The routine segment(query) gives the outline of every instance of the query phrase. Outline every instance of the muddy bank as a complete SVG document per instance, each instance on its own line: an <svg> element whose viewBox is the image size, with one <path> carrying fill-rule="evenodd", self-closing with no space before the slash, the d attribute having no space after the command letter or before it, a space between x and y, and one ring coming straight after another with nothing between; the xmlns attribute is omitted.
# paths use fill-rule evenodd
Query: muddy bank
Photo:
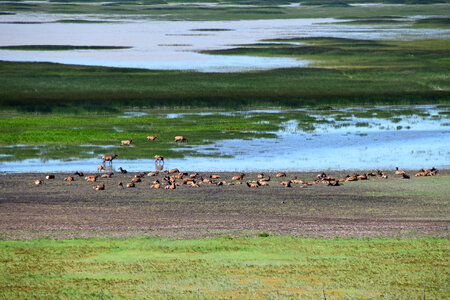
<svg viewBox="0 0 450 300"><path fill-rule="evenodd" d="M441 170L438 176L430 177L414 177L414 171L407 171L412 175L410 181L395 175L393 171L387 172L389 178L371 177L366 181L346 182L341 186L334 187L323 184L312 184L304 188L294 183L290 189L279 185L281 180L297 178L312 183L318 173L307 172L289 172L286 178L277 178L275 173L266 173L265 177L270 177L269 185L253 189L246 186L245 181L257 179L257 173L249 173L244 177L244 184L227 185L236 173L217 173L221 178L215 181L226 181L224 185L203 184L197 189L186 185L179 186L174 190L150 189L150 183L158 178L161 182L164 174L151 177L146 176L133 188L120 189L117 184L120 180L125 186L137 173L115 174L109 179L101 178L95 183L85 181L83 177L74 176L76 181L67 182L62 179L71 173L56 173L54 180L46 180L44 173L0 174L0 235L2 239L27 239L43 237L62 239L68 238L100 236L119 237L148 235L181 238L194 238L228 234L232 235L255 234L262 232L287 235L330 238L339 237L422 237L427 236L448 237L450 204L448 198L450 184L450 170ZM330 172L326 174L341 179L354 172ZM96 192L93 188L94 184L105 184L105 190ZM36 186L33 181L43 178L44 184ZM199 173L205 179L213 173Z"/></svg>

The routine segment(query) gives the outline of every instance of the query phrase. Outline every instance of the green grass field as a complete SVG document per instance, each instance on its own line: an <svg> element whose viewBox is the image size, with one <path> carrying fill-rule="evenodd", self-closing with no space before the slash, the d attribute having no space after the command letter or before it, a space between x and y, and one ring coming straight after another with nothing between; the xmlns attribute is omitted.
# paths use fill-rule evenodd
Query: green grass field
<svg viewBox="0 0 450 300"><path fill-rule="evenodd" d="M119 240L103 238L64 240L0 241L0 274L0 294L6 298L27 298L116 299L122 298L145 299L294 299L320 299L324 292L328 299L338 298L437 299L446 299L450 296L448 265L450 256L448 239L437 239L433 238L400 240L394 239L311 239L274 236L265 237L262 233L260 237L220 237L197 240L172 240L153 238L134 238Z"/></svg>

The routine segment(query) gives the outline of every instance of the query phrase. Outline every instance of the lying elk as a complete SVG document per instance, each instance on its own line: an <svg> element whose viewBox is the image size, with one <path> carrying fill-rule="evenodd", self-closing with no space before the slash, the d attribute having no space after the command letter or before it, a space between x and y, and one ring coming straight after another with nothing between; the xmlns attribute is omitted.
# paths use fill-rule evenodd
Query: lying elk
<svg viewBox="0 0 450 300"><path fill-rule="evenodd" d="M185 137L181 136L175 136L174 141L177 142L181 142L183 143L188 141Z"/></svg>
<svg viewBox="0 0 450 300"><path fill-rule="evenodd" d="M157 139L159 137L157 136L147 136L147 140L149 141L153 141Z"/></svg>
<svg viewBox="0 0 450 300"><path fill-rule="evenodd" d="M97 191L100 190L104 190L105 189L105 185L103 184L99 185L97 185L93 186L93 189Z"/></svg>
<svg viewBox="0 0 450 300"><path fill-rule="evenodd" d="M232 177L232 180L242 180L245 175L245 174L242 173L242 174Z"/></svg>
<svg viewBox="0 0 450 300"><path fill-rule="evenodd" d="M121 146L130 146L131 142L132 144L133 138L132 138L128 140L122 140L121 142Z"/></svg>

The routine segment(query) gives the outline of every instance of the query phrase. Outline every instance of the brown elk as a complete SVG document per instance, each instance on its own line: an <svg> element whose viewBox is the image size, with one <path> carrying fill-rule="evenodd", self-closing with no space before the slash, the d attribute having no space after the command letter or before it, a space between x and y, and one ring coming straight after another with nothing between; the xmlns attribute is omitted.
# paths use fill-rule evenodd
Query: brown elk
<svg viewBox="0 0 450 300"><path fill-rule="evenodd" d="M153 189L157 189L161 188L161 185L158 181L157 183L154 183L149 187Z"/></svg>
<svg viewBox="0 0 450 300"><path fill-rule="evenodd" d="M97 185L93 186L93 189L98 191L99 190L104 190L105 188L104 184L100 184L102 185Z"/></svg>
<svg viewBox="0 0 450 300"><path fill-rule="evenodd" d="M136 177L132 179L132 182L136 183L141 182L141 179L140 178L136 178Z"/></svg>
<svg viewBox="0 0 450 300"><path fill-rule="evenodd" d="M259 186L260 185L256 182L246 182L247 186L250 188L258 188Z"/></svg>
<svg viewBox="0 0 450 300"><path fill-rule="evenodd" d="M46 179L55 179L55 175L53 174L48 174L46 177Z"/></svg>
<svg viewBox="0 0 450 300"><path fill-rule="evenodd" d="M149 141L153 141L157 139L159 137L157 136L147 136L147 140Z"/></svg>
<svg viewBox="0 0 450 300"><path fill-rule="evenodd" d="M98 177L98 175L89 175L85 177L85 180L89 182L95 182Z"/></svg>
<svg viewBox="0 0 450 300"><path fill-rule="evenodd" d="M133 138L132 138L128 140L122 140L121 142L121 146L130 146L133 140Z"/></svg>
<svg viewBox="0 0 450 300"><path fill-rule="evenodd" d="M155 176L159 174L159 172L150 172L146 175L149 177Z"/></svg>
<svg viewBox="0 0 450 300"><path fill-rule="evenodd" d="M154 157L156 161L164 161L164 157L161 155L155 155Z"/></svg>
<svg viewBox="0 0 450 300"><path fill-rule="evenodd" d="M290 180L288 181L281 181L280 184L281 185L287 188L289 187L289 188L293 186L291 186L291 182Z"/></svg>
<svg viewBox="0 0 450 300"><path fill-rule="evenodd" d="M122 174L127 174L127 170L122 169L122 167L119 167L119 171L120 170Z"/></svg>
<svg viewBox="0 0 450 300"><path fill-rule="evenodd" d="M166 184L165 189L176 189L176 185L173 183L169 185L167 185Z"/></svg>
<svg viewBox="0 0 450 300"><path fill-rule="evenodd" d="M183 143L189 141L183 136L175 136L174 141L177 142L181 142Z"/></svg>
<svg viewBox="0 0 450 300"><path fill-rule="evenodd" d="M286 173L282 172L280 172L276 174L276 177L286 177Z"/></svg>
<svg viewBox="0 0 450 300"><path fill-rule="evenodd" d="M365 175L361 175L357 176L357 179L360 180L368 180L367 174L363 174Z"/></svg>
<svg viewBox="0 0 450 300"><path fill-rule="evenodd" d="M172 169L170 169L168 173L170 174L175 173L179 173L179 170L176 168Z"/></svg>
<svg viewBox="0 0 450 300"><path fill-rule="evenodd" d="M405 173L402 174L403 179L410 179L410 176Z"/></svg>
<svg viewBox="0 0 450 300"><path fill-rule="evenodd" d="M210 178L213 179L219 179L220 177L220 175L214 174L210 175Z"/></svg>
<svg viewBox="0 0 450 300"><path fill-rule="evenodd" d="M328 186L340 186L341 184L340 185L339 181L330 181L328 184Z"/></svg>
<svg viewBox="0 0 450 300"><path fill-rule="evenodd" d="M123 189L123 183L122 182L118 182L118 187L122 189Z"/></svg>
<svg viewBox="0 0 450 300"><path fill-rule="evenodd" d="M258 184L261 186L269 186L269 183L266 181L260 181L262 180L258 181Z"/></svg>
<svg viewBox="0 0 450 300"><path fill-rule="evenodd" d="M36 185L39 185L44 183L43 180L40 180L38 179L34 181L35 186Z"/></svg>
<svg viewBox="0 0 450 300"><path fill-rule="evenodd" d="M101 178L111 178L111 176L115 173L105 173L107 174L103 174L102 173Z"/></svg>
<svg viewBox="0 0 450 300"><path fill-rule="evenodd" d="M347 176L345 180L347 182L353 181L357 181L358 179L359 178L355 175L352 176L348 175Z"/></svg>
<svg viewBox="0 0 450 300"><path fill-rule="evenodd" d="M84 173L82 172L77 171L73 173L75 174L73 175L78 175L79 177L83 177L84 175Z"/></svg>
<svg viewBox="0 0 450 300"><path fill-rule="evenodd" d="M258 174L257 173L257 178L261 179L262 178L264 177L264 174L262 173Z"/></svg>
<svg viewBox="0 0 450 300"><path fill-rule="evenodd" d="M127 183L127 188L134 188L135 186L134 182L129 182L131 183Z"/></svg>
<svg viewBox="0 0 450 300"><path fill-rule="evenodd" d="M235 176L232 177L232 180L242 180L245 175L245 174L242 173L242 174Z"/></svg>
<svg viewBox="0 0 450 300"><path fill-rule="evenodd" d="M135 178L143 178L145 175L145 173L137 173L136 175L135 173Z"/></svg>
<svg viewBox="0 0 450 300"><path fill-rule="evenodd" d="M396 168L395 175L403 175L405 172L403 170L399 170L397 166Z"/></svg>
<svg viewBox="0 0 450 300"><path fill-rule="evenodd" d="M64 180L65 181L74 181L74 178L71 176L67 176L69 177L65 177Z"/></svg>
<svg viewBox="0 0 450 300"><path fill-rule="evenodd" d="M112 161L119 155L115 155L111 156L104 156L102 157L103 163L103 164L107 161L111 163L112 163Z"/></svg>
<svg viewBox="0 0 450 300"><path fill-rule="evenodd" d="M100 172L104 169L103 165L99 164L97 166L97 171Z"/></svg>

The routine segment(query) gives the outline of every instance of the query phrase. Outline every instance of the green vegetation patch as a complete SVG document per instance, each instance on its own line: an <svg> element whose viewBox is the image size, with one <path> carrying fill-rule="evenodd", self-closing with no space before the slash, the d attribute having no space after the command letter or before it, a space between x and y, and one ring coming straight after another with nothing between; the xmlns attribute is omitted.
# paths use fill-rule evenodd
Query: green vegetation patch
<svg viewBox="0 0 450 300"><path fill-rule="evenodd" d="M100 50L123 49L128 49L133 47L121 46L84 46L64 45L19 45L15 46L0 46L0 50L5 50L38 51L53 51L74 50Z"/></svg>
<svg viewBox="0 0 450 300"><path fill-rule="evenodd" d="M425 239L311 239L264 235L264 237L248 237L234 238L227 236L196 240L174 240L154 238L132 238L120 240L101 238L65 240L0 241L1 274L0 293L7 298L128 298L138 299L151 298L193 299L234 297L281 298L321 298L325 292L327 298L359 298L372 297L395 298L447 298L449 275L447 271L450 256L448 239L429 238Z"/></svg>

